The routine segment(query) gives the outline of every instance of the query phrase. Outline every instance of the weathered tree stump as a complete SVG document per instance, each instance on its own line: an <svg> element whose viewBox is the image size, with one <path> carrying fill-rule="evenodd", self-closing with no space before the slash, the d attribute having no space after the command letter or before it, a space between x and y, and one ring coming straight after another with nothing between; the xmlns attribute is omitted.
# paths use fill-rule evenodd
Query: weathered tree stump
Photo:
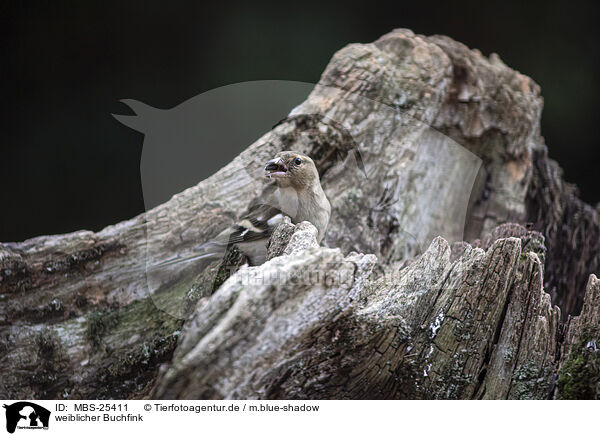
<svg viewBox="0 0 600 436"><path fill-rule="evenodd" d="M418 36L407 30L395 30L371 44L352 44L336 53L309 97L285 119L216 174L144 214L95 233L84 231L0 245L0 396L7 398L439 398L599 398L600 282L593 273L600 269L600 210L582 203L549 156L538 127L543 103L539 88L531 79L507 67L495 54L488 58L448 38ZM311 224L285 225L272 237L270 261L258 267L242 267L238 253L229 253L225 263L188 263L157 272L146 265L189 253L232 223L263 186L244 169L259 168L280 149L296 149L314 157L334 212L323 247L316 244Z"/></svg>

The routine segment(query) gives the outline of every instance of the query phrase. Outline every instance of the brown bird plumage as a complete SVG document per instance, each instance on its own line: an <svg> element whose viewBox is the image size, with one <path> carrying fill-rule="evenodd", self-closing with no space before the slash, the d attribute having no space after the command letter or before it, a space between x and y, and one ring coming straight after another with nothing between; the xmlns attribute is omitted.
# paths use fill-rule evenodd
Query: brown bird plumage
<svg viewBox="0 0 600 436"><path fill-rule="evenodd" d="M318 230L317 238L319 242L323 239L328 225L331 211L330 204L321 186L318 172L312 158L300 153L291 151L282 151L265 164L265 175L276 182L267 187L260 198L254 198L247 211L234 227L226 230L213 240L197 248L196 254L182 258L177 258L161 263L157 267L174 263L185 262L222 255L225 250L235 245L247 258L252 266L265 262L267 251L267 243L274 229L283 219L284 215L288 216L294 224L309 220Z"/></svg>
<svg viewBox="0 0 600 436"><path fill-rule="evenodd" d="M319 242L323 239L328 225L331 211L330 204L321 186L318 172L312 159L300 153L291 151L282 151L266 164L265 168L266 176L273 179L277 182L272 188L264 193L265 198L255 199L247 214L237 223L237 227L230 237L230 244L235 244L250 260L251 264L261 264L266 257L266 244L274 228L282 219L283 215L289 216L293 223L299 223L303 221L310 221L317 229Z"/></svg>

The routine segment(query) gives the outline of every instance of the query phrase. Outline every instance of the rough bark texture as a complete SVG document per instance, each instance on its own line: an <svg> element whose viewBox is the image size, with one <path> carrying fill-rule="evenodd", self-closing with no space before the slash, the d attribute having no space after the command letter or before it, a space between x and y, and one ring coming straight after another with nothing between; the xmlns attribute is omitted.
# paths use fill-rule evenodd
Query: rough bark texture
<svg viewBox="0 0 600 436"><path fill-rule="evenodd" d="M575 189L563 181L558 165L549 158L538 127L543 103L539 88L531 79L506 67L496 55L487 57L443 36L425 37L397 29L371 44L353 44L336 53L310 96L283 121L213 176L145 214L95 233L81 232L0 245L0 396L4 398L421 398L599 398L600 282L592 273L599 271L600 212L577 199ZM239 253L229 252L223 262L185 264L146 272L146 265L186 254L230 225L264 186L252 173L282 148L306 152L316 160L323 186L332 204L332 220L322 247L317 245L313 225L283 223L272 237L267 264L246 268Z"/></svg>

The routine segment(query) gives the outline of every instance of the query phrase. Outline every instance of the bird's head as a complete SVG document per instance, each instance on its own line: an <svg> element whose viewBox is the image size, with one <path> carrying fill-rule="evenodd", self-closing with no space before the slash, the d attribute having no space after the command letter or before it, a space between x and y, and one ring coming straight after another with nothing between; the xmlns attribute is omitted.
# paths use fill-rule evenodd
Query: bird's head
<svg viewBox="0 0 600 436"><path fill-rule="evenodd" d="M280 186L285 187L289 186L300 189L310 186L315 183L319 183L319 175L313 160L309 157L301 153L290 151L282 151L277 154L274 159L267 162L265 169L267 177L275 178Z"/></svg>

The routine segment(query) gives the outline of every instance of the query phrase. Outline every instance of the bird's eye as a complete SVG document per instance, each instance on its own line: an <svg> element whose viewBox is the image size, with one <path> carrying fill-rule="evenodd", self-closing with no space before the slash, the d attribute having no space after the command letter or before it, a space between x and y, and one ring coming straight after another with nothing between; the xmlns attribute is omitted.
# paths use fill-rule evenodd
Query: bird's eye
<svg viewBox="0 0 600 436"><path fill-rule="evenodd" d="M300 165L302 162L301 158L297 157L299 158L296 158L294 162L295 162L296 165Z"/></svg>

